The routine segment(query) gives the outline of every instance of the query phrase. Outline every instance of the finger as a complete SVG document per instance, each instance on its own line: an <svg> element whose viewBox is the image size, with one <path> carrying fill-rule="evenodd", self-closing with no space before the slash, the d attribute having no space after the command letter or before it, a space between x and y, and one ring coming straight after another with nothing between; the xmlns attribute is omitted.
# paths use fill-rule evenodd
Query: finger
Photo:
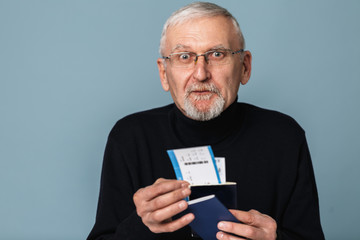
<svg viewBox="0 0 360 240"><path fill-rule="evenodd" d="M186 201L185 200L181 200L164 208L162 208L152 212L149 212L147 219L148 221L158 223L163 222L171 218L175 215L187 209L188 205Z"/></svg>
<svg viewBox="0 0 360 240"><path fill-rule="evenodd" d="M244 237L239 236L235 236L227 233L225 232L220 231L216 234L216 238L220 240L236 240L249 239Z"/></svg>
<svg viewBox="0 0 360 240"><path fill-rule="evenodd" d="M238 219L242 222L246 224L260 228L273 230L275 228L276 230L277 226L276 221L271 217L269 215L263 214L256 210L251 210L247 212L242 211L238 210L230 210L231 213Z"/></svg>
<svg viewBox="0 0 360 240"><path fill-rule="evenodd" d="M226 231L242 236L252 239L259 239L267 237L272 238L276 237L276 233L277 225L275 220L269 216L261 213L255 210L251 210L247 212L238 210L230 210L233 215L244 224L228 222L219 222L219 229L225 231Z"/></svg>
<svg viewBox="0 0 360 240"><path fill-rule="evenodd" d="M168 181L171 179L159 178L154 182L154 184L162 182Z"/></svg>
<svg viewBox="0 0 360 240"><path fill-rule="evenodd" d="M231 239L240 239L244 238L255 239L261 239L261 230L253 226L248 225L239 223L222 221L218 223L218 229L224 232L234 234L238 236L238 238L235 237L229 234L223 233L219 233L219 239L226 239L224 240Z"/></svg>
<svg viewBox="0 0 360 240"><path fill-rule="evenodd" d="M187 225L192 221L195 219L194 215L191 213L185 215L180 218L173 221L157 224L150 225L149 228L152 232L156 233L167 232L173 232Z"/></svg>
<svg viewBox="0 0 360 240"><path fill-rule="evenodd" d="M134 202L136 206L136 210L138 215L142 217L152 212L166 207L177 202L178 202L183 199L190 195L191 191L188 187L184 187L179 189L178 189L168 193L158 196L155 198L149 201L144 200L143 194L141 192L134 195Z"/></svg>
<svg viewBox="0 0 360 240"><path fill-rule="evenodd" d="M141 201L149 201L154 198L165 193L178 189L182 187L187 187L189 184L187 182L183 181L174 180L158 179L154 184L138 190L134 195L134 202Z"/></svg>
<svg viewBox="0 0 360 240"><path fill-rule="evenodd" d="M172 204L176 203L190 195L191 191L188 187L184 187L186 188L181 188L165 194L159 196L149 201L144 204L144 210L147 211L152 212L169 206Z"/></svg>
<svg viewBox="0 0 360 240"><path fill-rule="evenodd" d="M240 221L245 224L253 226L257 226L258 222L259 222L259 218L261 214L258 211L254 210L249 211L245 211L230 209L230 212Z"/></svg>
<svg viewBox="0 0 360 240"><path fill-rule="evenodd" d="M187 181L181 180L167 179L163 178L159 178L154 182L153 186L154 185L158 183L167 182L173 182L173 181L177 182L181 182L181 183L189 185L189 183Z"/></svg>
<svg viewBox="0 0 360 240"><path fill-rule="evenodd" d="M150 200L160 195L171 192L177 189L184 188L190 186L188 185L190 184L185 181L174 180L160 179L161 180L157 180L154 184L149 186L145 188L144 195L145 199L149 201Z"/></svg>

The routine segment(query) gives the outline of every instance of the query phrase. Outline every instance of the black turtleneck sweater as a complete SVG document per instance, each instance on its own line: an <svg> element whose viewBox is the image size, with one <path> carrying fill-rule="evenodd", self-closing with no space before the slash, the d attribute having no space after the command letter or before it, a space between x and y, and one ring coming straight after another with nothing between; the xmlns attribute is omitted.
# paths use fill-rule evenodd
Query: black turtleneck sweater
<svg viewBox="0 0 360 240"><path fill-rule="evenodd" d="M243 210L255 209L274 218L278 225L278 239L324 239L320 223L317 192L312 165L306 141L304 131L292 118L277 112L266 110L247 104L234 102L219 117L205 122L195 121L184 116L174 104L130 115L118 121L110 133L106 147L103 165L99 200L96 221L88 240L110 239L115 240L135 239L139 240L146 239L190 239L190 228L186 227L173 233L154 234L143 224L141 218L137 216L132 198L134 193L140 188L153 184L159 178L176 179L171 162L167 155L166 150L188 147L211 145L215 157L225 157L227 181L237 182L238 204L238 209Z"/></svg>

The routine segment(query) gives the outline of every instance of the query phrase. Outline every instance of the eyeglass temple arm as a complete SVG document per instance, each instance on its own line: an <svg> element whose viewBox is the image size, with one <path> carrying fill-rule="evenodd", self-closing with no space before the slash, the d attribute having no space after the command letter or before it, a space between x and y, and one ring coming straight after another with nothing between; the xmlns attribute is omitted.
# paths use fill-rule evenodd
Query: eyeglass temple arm
<svg viewBox="0 0 360 240"><path fill-rule="evenodd" d="M240 50L232 52L233 55L239 53L244 52L244 49L240 49Z"/></svg>

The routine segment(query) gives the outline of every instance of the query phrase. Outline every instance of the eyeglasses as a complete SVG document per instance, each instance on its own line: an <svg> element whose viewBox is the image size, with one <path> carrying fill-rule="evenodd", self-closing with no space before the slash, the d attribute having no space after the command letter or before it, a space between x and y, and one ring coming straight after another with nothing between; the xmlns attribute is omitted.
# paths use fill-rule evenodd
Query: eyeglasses
<svg viewBox="0 0 360 240"><path fill-rule="evenodd" d="M230 63L233 55L244 52L244 48L237 51L235 51L228 49L216 49L218 50L213 50L206 52L202 54L197 54L193 52L181 52L173 53L166 57L165 56L161 57L166 60L167 58L170 62L172 67L181 68L189 68L194 67L197 62L199 57L203 56L205 60L208 65L225 65Z"/></svg>

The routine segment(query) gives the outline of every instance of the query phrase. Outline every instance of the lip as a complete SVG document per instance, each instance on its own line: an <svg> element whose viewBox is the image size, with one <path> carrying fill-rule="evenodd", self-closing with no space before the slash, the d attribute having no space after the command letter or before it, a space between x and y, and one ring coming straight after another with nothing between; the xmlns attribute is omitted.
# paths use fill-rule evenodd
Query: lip
<svg viewBox="0 0 360 240"><path fill-rule="evenodd" d="M201 95L211 94L214 92L210 91L194 91L190 92L193 93Z"/></svg>

